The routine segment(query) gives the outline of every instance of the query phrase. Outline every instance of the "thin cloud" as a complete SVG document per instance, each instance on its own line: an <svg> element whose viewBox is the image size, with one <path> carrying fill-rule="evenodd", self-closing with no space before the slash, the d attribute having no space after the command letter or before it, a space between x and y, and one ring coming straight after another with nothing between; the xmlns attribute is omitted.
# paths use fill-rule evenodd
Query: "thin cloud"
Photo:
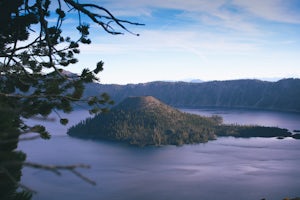
<svg viewBox="0 0 300 200"><path fill-rule="evenodd" d="M231 8L226 11L229 16L233 13L238 13L241 15L246 15L250 14L254 16L251 17L257 17L265 19L279 22L292 23L300 23L300 16L299 12L290 12L294 6L295 1L287 0L262 0L230 0L232 1L224 0L191 0L187 1L177 0L154 0L150 1L146 0L124 0L120 1L114 0L110 0L108 1L104 1L103 4L122 14L126 14L131 16L135 16L146 15L150 16L152 12L156 9L173 9L180 10L188 12L203 13L209 14L213 16L220 17L218 13L226 8ZM223 12L224 15L226 12Z"/></svg>
<svg viewBox="0 0 300 200"><path fill-rule="evenodd" d="M218 27L219 29L237 31L247 34L266 34L261 30L264 29L264 24L262 20L285 23L300 23L300 16L299 12L292 12L294 1L288 0L238 0L216 0L212 1L208 0L191 0L187 1L177 0L163 0L165 1L155 0L150 1L146 0L124 0L120 1L115 0L105 1L102 3L109 8L111 8L117 16L125 16L146 17L153 20L157 24L161 23L162 18L170 18L170 16L156 16L157 11L165 9L181 11L173 19L178 23L182 23L183 27L186 20L191 20L191 23L197 23L208 26Z"/></svg>
<svg viewBox="0 0 300 200"><path fill-rule="evenodd" d="M254 16L262 18L267 20L285 23L294 23L299 24L300 22L300 16L299 12L292 12L292 8L294 7L293 3L295 3L295 1L287 0L262 0L264 1L254 0L250 1L244 0L233 0L233 3L242 7L248 12Z"/></svg>
<svg viewBox="0 0 300 200"><path fill-rule="evenodd" d="M216 52L225 52L231 54L242 54L248 52L258 51L260 47L259 44L263 41L253 39L251 40L243 37L229 36L224 37L224 35L218 33L214 34L195 31L192 27L191 29L174 31L168 30L147 30L141 32L141 36L137 38L135 37L127 36L120 38L108 39L109 43L103 42L106 38L101 37L102 42L98 42L94 44L86 46L82 46L83 53L88 54L118 54L134 52L161 52L165 51L172 52L187 52L198 55L201 59L205 60L206 58L205 54Z"/></svg>
<svg viewBox="0 0 300 200"><path fill-rule="evenodd" d="M300 29L298 25L300 13L296 13L292 5L295 0L192 0L187 1L177 0L167 0L163 1L155 0L150 1L146 0L110 0L101 2L101 5L110 10L117 17L130 20L134 19L142 23L147 23L145 27L129 26L130 30L139 33L140 37L127 34L120 36L114 36L98 33L91 35L93 43L87 46L82 46L82 54L84 58L85 64L98 57L103 57L110 68L120 70L120 66L127 66L126 70L132 70L136 76L123 81L144 80L157 80L157 74L166 74L170 77L188 76L198 74L209 77L221 79L225 77L250 77L287 76L286 71L299 77L299 40L298 33ZM113 78L117 72L107 70L105 75ZM122 79L122 72L117 79ZM100 2L94 0L95 4Z"/></svg>

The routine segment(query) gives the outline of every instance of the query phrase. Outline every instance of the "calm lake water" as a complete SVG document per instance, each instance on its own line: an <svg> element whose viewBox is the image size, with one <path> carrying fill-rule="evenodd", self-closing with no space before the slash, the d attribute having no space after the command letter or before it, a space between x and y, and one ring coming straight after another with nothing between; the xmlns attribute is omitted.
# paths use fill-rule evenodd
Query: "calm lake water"
<svg viewBox="0 0 300 200"><path fill-rule="evenodd" d="M92 169L81 169L81 173L97 182L96 186L90 185L69 172L63 172L61 177L49 172L28 168L23 169L22 183L39 192L34 197L34 199L51 200L49 199L97 200L102 199L107 200L142 199L157 200L168 199L179 200L183 199L190 200L219 200L239 199L248 200L259 200L263 198L271 200L300 196L300 141L289 138L282 140L271 138L255 138L247 139L223 138L203 144L192 145L137 148L116 143L76 139L65 135L67 128L52 122L44 122L54 137L48 141L39 140L23 142L18 147L28 153L28 161L49 164L64 165L82 163L91 165ZM300 114L295 113L260 111L217 109L182 109L183 111L197 114L208 115L217 114L223 116L225 123L252 124L275 126L291 129L300 129ZM72 114L72 124L76 123L88 116L87 112L77 111Z"/></svg>

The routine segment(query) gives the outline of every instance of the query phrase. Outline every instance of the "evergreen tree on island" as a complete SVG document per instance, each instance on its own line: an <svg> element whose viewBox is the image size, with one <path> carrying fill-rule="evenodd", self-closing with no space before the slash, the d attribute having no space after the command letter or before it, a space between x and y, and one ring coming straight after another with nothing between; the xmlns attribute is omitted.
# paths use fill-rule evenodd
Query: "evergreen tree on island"
<svg viewBox="0 0 300 200"><path fill-rule="evenodd" d="M128 97L116 106L108 113L103 113L99 114L93 118L90 118L70 128L68 134L72 136L83 138L118 141L140 146L151 145L180 145L206 142L215 139L219 136L250 137L286 137L292 134L286 129L282 129L274 127L250 126L228 125L223 123L223 119L219 116L206 117L182 112L163 103L157 99L151 96L141 96L139 97Z"/></svg>

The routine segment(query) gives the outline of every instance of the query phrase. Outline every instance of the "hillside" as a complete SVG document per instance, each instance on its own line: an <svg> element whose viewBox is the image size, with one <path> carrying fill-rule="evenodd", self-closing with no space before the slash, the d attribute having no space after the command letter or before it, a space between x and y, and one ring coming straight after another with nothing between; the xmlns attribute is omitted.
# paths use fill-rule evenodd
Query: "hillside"
<svg viewBox="0 0 300 200"><path fill-rule="evenodd" d="M179 145L184 144L206 142L211 139L215 139L214 128L217 124L217 120L214 118L202 117L191 114L183 113L169 106L150 96L146 96L142 97L129 97L113 108L112 108L110 112L105 114L100 114L91 119L88 119L69 129L68 134L72 136L87 138L91 138L122 141L127 143L141 146L148 145L161 145L172 144Z"/></svg>
<svg viewBox="0 0 300 200"><path fill-rule="evenodd" d="M152 96L161 100L167 104L176 107L188 107L192 108L201 107L219 107L240 108L263 109L300 112L300 79L284 79L276 82L271 82L256 80L243 80L221 81L215 81L198 83L176 82L153 82L142 84L112 85L90 84L86 86L86 96L93 95L97 93L107 92L117 104L129 96Z"/></svg>
<svg viewBox="0 0 300 200"><path fill-rule="evenodd" d="M215 139L217 135L222 136L247 137L275 137L279 136L281 137L292 136L286 129L273 128L269 127L249 126L227 125L222 124L222 118L218 116L206 117L192 114L184 113L165 104L153 97L149 96L143 96L141 97L128 97L115 107L108 113L103 113L88 119L72 127L68 130L68 134L75 137L108 140L125 142L131 144L140 146L151 145L177 145L206 142L209 140Z"/></svg>

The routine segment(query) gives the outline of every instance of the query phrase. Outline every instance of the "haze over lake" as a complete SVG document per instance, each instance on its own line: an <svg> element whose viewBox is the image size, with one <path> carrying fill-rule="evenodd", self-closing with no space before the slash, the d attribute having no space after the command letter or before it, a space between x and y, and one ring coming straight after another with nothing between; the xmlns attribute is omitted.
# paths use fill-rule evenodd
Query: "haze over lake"
<svg viewBox="0 0 300 200"><path fill-rule="evenodd" d="M270 199L282 199L286 197L293 197L300 196L300 141L289 138L282 140L274 138L253 138L249 139L221 138L204 144L177 146L150 147L140 148L111 142L84 140L69 137L65 134L67 128L52 122L47 122L46 125L54 137L49 141L38 140L20 143L19 148L27 152L29 161L50 164L68 164L83 163L91 165L92 169L80 170L83 174L97 182L97 186L91 186L69 172L64 172L61 178L52 173L36 169L24 168L23 173L22 183L38 191L33 199L131 199L237 199L250 200L263 198ZM217 109L182 109L182 111L205 115L219 114L224 117L224 123L254 124L287 128L291 130L300 129L300 113L265 111ZM70 118L72 124L76 123L88 116L86 111L75 111Z"/></svg>

